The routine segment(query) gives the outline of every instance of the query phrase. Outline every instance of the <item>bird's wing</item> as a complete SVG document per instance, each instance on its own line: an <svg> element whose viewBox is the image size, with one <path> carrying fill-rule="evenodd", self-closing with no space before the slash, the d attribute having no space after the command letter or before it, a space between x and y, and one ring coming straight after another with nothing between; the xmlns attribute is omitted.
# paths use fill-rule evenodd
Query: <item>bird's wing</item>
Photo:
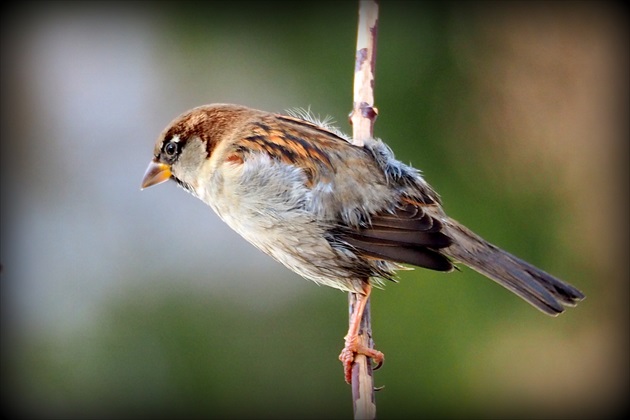
<svg viewBox="0 0 630 420"><path fill-rule="evenodd" d="M243 153L265 154L278 162L300 169L305 176L304 182L309 197L303 204L316 220L330 225L330 236L337 244L343 243L360 255L372 259L404 263L440 271L450 271L454 266L439 250L451 245L451 240L443 231L441 221L426 210L430 206L439 206L437 197L423 181L415 170L396 161L387 146L379 142L359 148L328 128L298 118L274 115L272 121L263 119L252 123L240 142Z"/></svg>
<svg viewBox="0 0 630 420"><path fill-rule="evenodd" d="M331 150L345 149L351 147L347 140L343 139L327 129L297 118L272 114L268 114L265 118L252 122L245 130L246 134L238 142L241 152L252 153L263 153L277 161L300 168L306 174L308 187L313 187L316 182L329 180L335 172L330 154Z"/></svg>
<svg viewBox="0 0 630 420"><path fill-rule="evenodd" d="M448 247L452 244L452 239L443 232L443 224L436 218L430 215L424 208L426 204L414 202L404 198L393 211L383 211L371 216L371 222L368 226L356 228L343 227L338 229L338 237L353 246L365 255L374 258L390 261L409 264L438 271L450 271L454 268L449 258L441 253L440 249Z"/></svg>

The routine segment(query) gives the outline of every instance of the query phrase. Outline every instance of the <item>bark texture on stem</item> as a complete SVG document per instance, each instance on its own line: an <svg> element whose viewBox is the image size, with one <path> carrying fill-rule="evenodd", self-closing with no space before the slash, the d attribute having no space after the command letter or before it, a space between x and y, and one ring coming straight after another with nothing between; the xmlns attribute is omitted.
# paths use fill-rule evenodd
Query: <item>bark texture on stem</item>
<svg viewBox="0 0 630 420"><path fill-rule="evenodd" d="M378 112L374 105L374 90L376 47L378 24L378 3L374 0L359 0L359 17L353 93L353 109L350 118L353 128L353 142L357 145L363 145L364 139L372 137L374 122Z"/></svg>
<svg viewBox="0 0 630 420"><path fill-rule="evenodd" d="M377 110L374 106L374 84L376 43L378 24L378 4L376 0L359 0L359 16L356 55L354 81L353 108L350 118L353 129L353 143L357 145L363 145L364 140L373 136L373 127L377 114ZM364 355L356 355L352 369L352 391L354 414L354 419L376 419L376 410L374 390L373 370L369 359ZM362 318L359 335L360 342L367 347L373 348L370 313L370 303L368 299ZM354 308L358 303L358 296L353 293L349 294L349 312L351 317Z"/></svg>
<svg viewBox="0 0 630 420"><path fill-rule="evenodd" d="M362 354L356 354L352 369L352 390L354 418L365 420L376 418L375 387L374 389L373 370L372 365L369 358ZM370 308L369 298L364 310L360 328L359 337L361 344L372 349L374 345L372 338ZM350 317L355 306L359 304L358 295L354 293L349 293L349 297Z"/></svg>

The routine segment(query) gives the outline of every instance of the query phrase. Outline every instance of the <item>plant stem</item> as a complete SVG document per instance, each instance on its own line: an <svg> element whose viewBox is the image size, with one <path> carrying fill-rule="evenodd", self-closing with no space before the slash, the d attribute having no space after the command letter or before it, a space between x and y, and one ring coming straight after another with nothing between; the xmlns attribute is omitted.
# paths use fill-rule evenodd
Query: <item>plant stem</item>
<svg viewBox="0 0 630 420"><path fill-rule="evenodd" d="M359 15L353 95L353 109L350 118L353 128L353 144L363 146L364 140L373 137L373 127L377 114L377 110L374 106L374 81L376 44L378 24L378 4L376 0L359 0ZM364 355L357 354L352 367L352 394L355 419L376 419L376 410L374 388L373 371L370 360ZM361 321L359 336L361 343L367 347L373 348L370 309L370 303L368 299ZM349 293L349 312L351 317L354 308L358 301L358 296L353 293Z"/></svg>

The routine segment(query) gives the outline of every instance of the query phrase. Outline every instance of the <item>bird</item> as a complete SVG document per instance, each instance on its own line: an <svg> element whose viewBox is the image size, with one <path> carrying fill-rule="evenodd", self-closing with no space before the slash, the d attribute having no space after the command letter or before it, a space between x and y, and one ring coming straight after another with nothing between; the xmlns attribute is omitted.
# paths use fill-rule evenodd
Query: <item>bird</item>
<svg viewBox="0 0 630 420"><path fill-rule="evenodd" d="M357 354L364 354L380 367L384 358L383 352L361 345L358 336L363 309L373 289L397 279L396 272L413 266L443 272L452 272L462 263L511 291L547 315L555 316L586 298L580 290L490 243L446 214L439 195L424 179L420 171L397 160L391 148L379 138L368 138L361 147L355 144L328 120L321 120L304 109L278 113L268 112L239 105L218 103L196 107L176 117L158 136L152 158L141 182L142 189L171 180L209 206L227 225L256 247L299 275L315 283L358 294L359 300L353 311L344 347L340 355L346 381L351 382L351 366Z"/></svg>

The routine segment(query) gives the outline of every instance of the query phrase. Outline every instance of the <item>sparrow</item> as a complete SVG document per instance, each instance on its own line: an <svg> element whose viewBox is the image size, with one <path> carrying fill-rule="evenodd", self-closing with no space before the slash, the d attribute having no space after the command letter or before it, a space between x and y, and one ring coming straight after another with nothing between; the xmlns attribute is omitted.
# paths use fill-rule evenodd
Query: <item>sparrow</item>
<svg viewBox="0 0 630 420"><path fill-rule="evenodd" d="M410 265L443 272L452 272L458 263L465 265L503 286L546 314L556 316L585 297L578 289L493 245L447 215L436 192L423 178L418 170L397 160L392 151L381 139L367 139L362 146L353 145L351 139L326 121L320 121L306 112L271 113L233 104L211 104L192 109L175 118L159 136L141 185L142 189L171 180L210 206L223 221L252 244L298 274L319 284L358 294L360 299L354 310L340 359L343 363L346 381L350 383L352 363L356 354L365 354L380 366L384 356L380 351L360 345L358 338L359 327L364 307L373 287L381 288L387 281L395 281L397 271Z"/></svg>

